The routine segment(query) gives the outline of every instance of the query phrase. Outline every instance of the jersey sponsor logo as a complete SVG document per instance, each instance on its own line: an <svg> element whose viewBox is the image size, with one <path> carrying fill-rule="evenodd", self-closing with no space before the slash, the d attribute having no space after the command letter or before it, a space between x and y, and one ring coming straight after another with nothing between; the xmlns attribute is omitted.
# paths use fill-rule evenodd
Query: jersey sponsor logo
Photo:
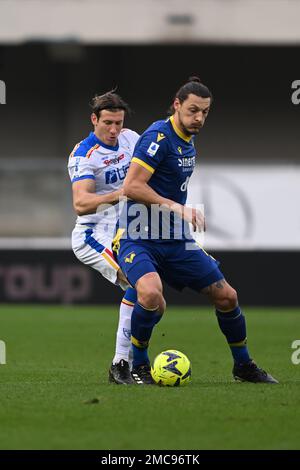
<svg viewBox="0 0 300 470"><path fill-rule="evenodd" d="M186 157L178 158L178 166L181 167L194 167L195 165L195 156L191 157Z"/></svg>
<svg viewBox="0 0 300 470"><path fill-rule="evenodd" d="M113 184L117 182L118 180L122 180L121 181L125 179L129 166L129 163L121 168L117 168L109 170L105 172L105 183L108 184Z"/></svg>
<svg viewBox="0 0 300 470"><path fill-rule="evenodd" d="M154 142L152 142L148 148L146 153L150 156L152 157L156 154L158 149L159 149L160 145Z"/></svg>
<svg viewBox="0 0 300 470"><path fill-rule="evenodd" d="M161 141L162 140L166 137L163 133L158 133L157 138L157 142Z"/></svg>
<svg viewBox="0 0 300 470"><path fill-rule="evenodd" d="M192 157L186 157L178 158L178 166L181 167L183 172L188 171L194 168L195 166L196 161L196 157L194 156Z"/></svg>
<svg viewBox="0 0 300 470"><path fill-rule="evenodd" d="M129 253L124 259L126 264L127 263L132 263L134 258L137 255L133 252Z"/></svg>
<svg viewBox="0 0 300 470"><path fill-rule="evenodd" d="M117 164L126 157L125 156L124 154L121 155L116 157L112 159L107 159L102 162L107 166L111 165L112 164Z"/></svg>
<svg viewBox="0 0 300 470"><path fill-rule="evenodd" d="M187 191L187 187L189 182L190 177L188 176L184 182L182 184L180 188L180 189L182 192L186 192Z"/></svg>

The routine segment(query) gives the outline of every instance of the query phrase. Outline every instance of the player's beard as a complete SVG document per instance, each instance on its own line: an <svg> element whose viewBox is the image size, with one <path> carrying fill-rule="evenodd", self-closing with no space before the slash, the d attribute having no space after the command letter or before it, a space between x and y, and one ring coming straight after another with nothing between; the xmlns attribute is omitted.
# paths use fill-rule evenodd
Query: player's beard
<svg viewBox="0 0 300 470"><path fill-rule="evenodd" d="M192 131L186 128L186 126L184 125L180 116L180 113L178 116L179 123L185 135L189 136L188 137L198 134L202 126L198 128L194 127L195 131Z"/></svg>

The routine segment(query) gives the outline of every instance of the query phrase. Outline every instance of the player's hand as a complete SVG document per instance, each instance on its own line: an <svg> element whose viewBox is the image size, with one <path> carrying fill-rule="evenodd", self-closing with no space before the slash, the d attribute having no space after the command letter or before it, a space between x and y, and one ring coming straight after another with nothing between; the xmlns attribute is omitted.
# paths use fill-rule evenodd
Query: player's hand
<svg viewBox="0 0 300 470"><path fill-rule="evenodd" d="M190 223L192 224L194 232L199 231L206 231L206 225L205 218L201 211L190 207L184 206L184 219Z"/></svg>
<svg viewBox="0 0 300 470"><path fill-rule="evenodd" d="M120 267L119 270L117 272L117 277L118 281L121 285L121 286L125 287L126 286L131 287L127 279L123 273Z"/></svg>
<svg viewBox="0 0 300 470"><path fill-rule="evenodd" d="M195 232L198 228L198 231L206 231L206 222L205 217L201 211L199 210L193 209L195 212L195 227L196 225ZM194 227L194 224L193 225Z"/></svg>
<svg viewBox="0 0 300 470"><path fill-rule="evenodd" d="M116 191L115 190L116 198L116 203L117 203L121 200L125 200L126 198L126 196L125 196L123 187L121 187L121 188Z"/></svg>

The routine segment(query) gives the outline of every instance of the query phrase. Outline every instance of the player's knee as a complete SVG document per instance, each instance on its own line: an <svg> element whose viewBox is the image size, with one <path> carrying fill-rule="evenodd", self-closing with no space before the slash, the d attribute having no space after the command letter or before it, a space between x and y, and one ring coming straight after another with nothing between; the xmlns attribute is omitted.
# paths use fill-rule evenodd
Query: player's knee
<svg viewBox="0 0 300 470"><path fill-rule="evenodd" d="M238 304L238 299L237 292L232 287L228 286L228 287L224 292L215 299L215 305L218 310L226 312L235 309Z"/></svg>
<svg viewBox="0 0 300 470"><path fill-rule="evenodd" d="M146 308L152 309L157 308L161 309L164 301L162 293L162 284L159 275L156 273L148 273L138 280L135 287L137 291L138 301L140 304Z"/></svg>
<svg viewBox="0 0 300 470"><path fill-rule="evenodd" d="M147 280L147 281L139 285L137 289L138 303L146 308L153 309L158 307L160 311L163 307L164 303L161 286L158 283Z"/></svg>
<svg viewBox="0 0 300 470"><path fill-rule="evenodd" d="M152 286L147 286L139 292L138 293L138 303L139 303L146 308L153 309L161 306L163 301L162 292L156 287Z"/></svg>

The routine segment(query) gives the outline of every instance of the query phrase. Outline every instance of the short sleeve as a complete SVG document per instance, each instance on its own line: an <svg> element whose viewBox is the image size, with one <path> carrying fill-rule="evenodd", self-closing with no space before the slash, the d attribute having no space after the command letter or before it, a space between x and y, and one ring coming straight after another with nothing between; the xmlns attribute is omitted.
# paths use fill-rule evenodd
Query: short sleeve
<svg viewBox="0 0 300 470"><path fill-rule="evenodd" d="M168 140L163 134L156 132L150 131L152 132L145 133L141 136L136 145L133 153L133 157L131 161L139 164L145 168L153 174L160 163L168 152Z"/></svg>
<svg viewBox="0 0 300 470"><path fill-rule="evenodd" d="M70 156L69 160L68 169L69 175L72 183L80 180L87 179L95 179L95 175L96 167L93 161L93 158L82 157L78 156Z"/></svg>
<svg viewBox="0 0 300 470"><path fill-rule="evenodd" d="M129 147L131 155L132 155L137 142L139 140L140 136L138 133L130 129L124 128L126 129L122 129L121 134L121 135L126 141Z"/></svg>

